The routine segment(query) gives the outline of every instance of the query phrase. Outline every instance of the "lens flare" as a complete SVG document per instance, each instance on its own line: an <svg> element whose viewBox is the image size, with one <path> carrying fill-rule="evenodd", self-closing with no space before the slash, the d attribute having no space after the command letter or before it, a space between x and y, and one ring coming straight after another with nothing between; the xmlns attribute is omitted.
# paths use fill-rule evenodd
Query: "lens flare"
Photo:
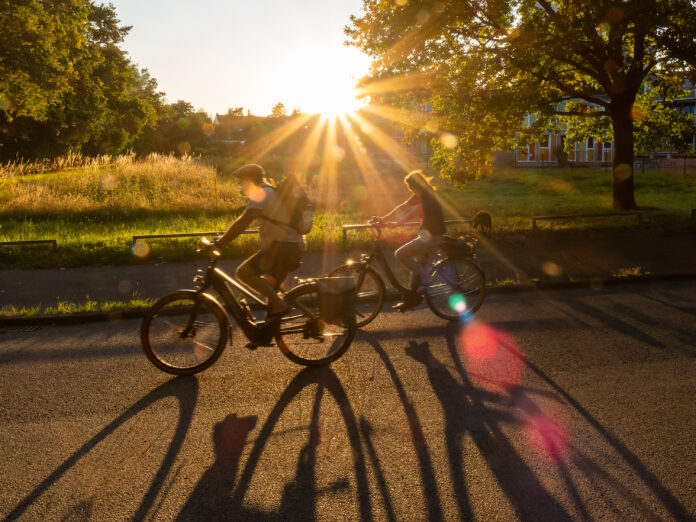
<svg viewBox="0 0 696 522"><path fill-rule="evenodd" d="M191 149L191 147L190 143L183 141L184 142L180 142L177 146L178 151L182 154L186 154L190 153Z"/></svg>
<svg viewBox="0 0 696 522"><path fill-rule="evenodd" d="M137 240L131 249L133 254L137 257L142 258L146 257L150 253L151 249L150 245L146 241L142 240Z"/></svg>
<svg viewBox="0 0 696 522"><path fill-rule="evenodd" d="M456 148L457 144L457 138L453 134L445 132L441 134L440 139L442 146L448 149L452 149Z"/></svg>
<svg viewBox="0 0 696 522"><path fill-rule="evenodd" d="M468 373L472 380L485 389L509 389L518 385L522 376L525 365L525 357L512 340L485 324L477 321L466 324L462 327L460 338L460 348L464 354Z"/></svg>
<svg viewBox="0 0 696 522"><path fill-rule="evenodd" d="M254 190L249 194L249 199L253 201L258 203L264 201L266 197L266 192L262 189L264 188L258 188Z"/></svg>
<svg viewBox="0 0 696 522"><path fill-rule="evenodd" d="M456 293L451 295L448 301L449 306L459 314L463 314L467 309L466 301L463 295Z"/></svg>
<svg viewBox="0 0 696 522"><path fill-rule="evenodd" d="M524 427L524 431L531 446L543 456L556 460L561 460L566 456L568 451L571 446L571 438L568 432L558 420L542 413L539 413L526 420Z"/></svg>

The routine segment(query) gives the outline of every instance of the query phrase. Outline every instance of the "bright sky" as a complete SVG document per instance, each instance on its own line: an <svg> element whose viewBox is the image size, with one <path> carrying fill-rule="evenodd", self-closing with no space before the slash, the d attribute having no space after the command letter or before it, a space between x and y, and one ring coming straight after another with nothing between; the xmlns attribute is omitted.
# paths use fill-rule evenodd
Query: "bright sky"
<svg viewBox="0 0 696 522"><path fill-rule="evenodd" d="M356 49L344 46L344 26L348 24L350 14L360 15L362 8L362 0L195 0L104 0L114 5L122 25L133 25L132 29L123 46L137 65L148 69L170 102L183 99L211 114L226 112L228 108L242 106L259 115L266 115L277 102L283 102L290 113L295 107L304 112L339 112L355 109L357 104L352 95L354 80L367 73L369 60Z"/></svg>

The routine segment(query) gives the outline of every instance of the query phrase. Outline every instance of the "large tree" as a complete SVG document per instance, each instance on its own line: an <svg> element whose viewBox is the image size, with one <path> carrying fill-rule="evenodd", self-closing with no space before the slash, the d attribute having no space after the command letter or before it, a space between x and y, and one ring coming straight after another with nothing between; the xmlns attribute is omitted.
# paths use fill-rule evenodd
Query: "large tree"
<svg viewBox="0 0 696 522"><path fill-rule="evenodd" d="M0 124L0 160L21 156L27 158L58 155L72 150L87 153L119 153L131 147L144 130L155 125L162 94L156 91L156 83L145 70L139 72L120 45L130 28L120 24L113 6L96 4L90 0L17 0L0 2Z"/></svg>
<svg viewBox="0 0 696 522"><path fill-rule="evenodd" d="M351 18L352 25L345 29L351 43L373 57L370 79L364 90L379 102L393 104L430 100L438 117L426 122L426 130L445 129L456 135L456 143L447 138L434 151L444 173L459 178L485 165L488 151L512 146L520 139L529 139L554 126L564 117L603 120L610 122L615 144L613 176L613 202L616 210L635 208L633 175L634 123L631 111L642 88L648 81L655 92L667 96L677 93L686 71L696 63L696 2L689 0L514 0L510 1L494 0L364 0L363 16ZM537 115L532 125L525 125L526 114ZM568 104L566 100L578 100L586 105Z"/></svg>

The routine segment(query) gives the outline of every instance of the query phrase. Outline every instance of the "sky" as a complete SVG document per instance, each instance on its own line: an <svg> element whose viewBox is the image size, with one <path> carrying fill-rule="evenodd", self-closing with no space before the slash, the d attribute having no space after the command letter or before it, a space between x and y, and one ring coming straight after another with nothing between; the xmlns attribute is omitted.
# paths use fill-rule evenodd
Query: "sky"
<svg viewBox="0 0 696 522"><path fill-rule="evenodd" d="M295 107L304 112L341 112L358 108L352 90L355 80L368 72L369 59L355 48L342 45L346 38L343 29L352 14L361 15L362 0L109 0L115 8L122 25L132 25L131 30L122 47L139 67L148 69L169 101L185 100L211 114L224 113L231 107L243 107L258 115L267 115L276 103L283 102L290 113Z"/></svg>

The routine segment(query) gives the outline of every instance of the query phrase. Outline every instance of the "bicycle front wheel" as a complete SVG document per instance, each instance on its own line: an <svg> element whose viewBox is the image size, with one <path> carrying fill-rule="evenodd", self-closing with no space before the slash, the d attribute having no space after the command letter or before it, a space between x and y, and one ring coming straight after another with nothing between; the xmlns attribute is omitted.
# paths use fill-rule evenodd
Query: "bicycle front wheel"
<svg viewBox="0 0 696 522"><path fill-rule="evenodd" d="M336 360L343 355L350 345L355 335L356 326L354 320L351 324L340 321L329 323L322 320L319 314L319 295L316 283L309 283L292 289L284 298L290 307L281 320L279 332L275 335L278 346L284 355L295 363L307 366L319 366L328 364Z"/></svg>
<svg viewBox="0 0 696 522"><path fill-rule="evenodd" d="M426 287L426 301L433 312L440 317L452 321L461 318L466 319L478 310L482 303L485 295L485 277L482 271L473 262L466 260L446 260L436 265L432 281Z"/></svg>
<svg viewBox="0 0 696 522"><path fill-rule="evenodd" d="M220 305L208 295L186 290L174 293L159 299L146 314L141 327L141 341L145 354L154 365L161 370L174 375L190 375L201 371L209 367L219 358L228 340L229 324L226 314Z"/></svg>
<svg viewBox="0 0 696 522"><path fill-rule="evenodd" d="M347 276L354 277L356 281L356 296L355 300L356 318L356 326L359 328L369 324L380 312L384 302L385 292L385 285L383 280L379 274L370 266L365 267L363 264L347 264L334 269L329 275L330 277L339 276Z"/></svg>

